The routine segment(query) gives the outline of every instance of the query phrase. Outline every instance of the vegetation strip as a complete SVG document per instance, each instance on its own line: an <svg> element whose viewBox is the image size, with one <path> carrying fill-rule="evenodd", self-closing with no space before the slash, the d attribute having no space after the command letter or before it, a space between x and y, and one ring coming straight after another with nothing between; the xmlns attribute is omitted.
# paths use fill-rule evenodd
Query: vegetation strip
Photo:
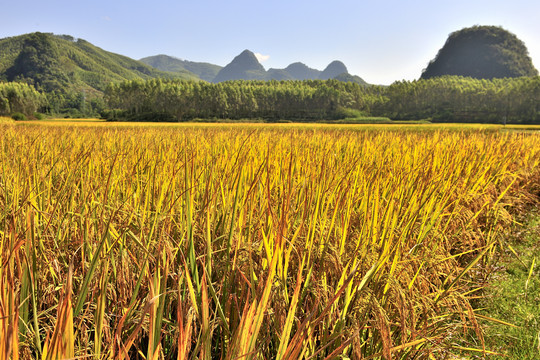
<svg viewBox="0 0 540 360"><path fill-rule="evenodd" d="M480 312L476 314L480 319L488 320L484 322L486 345L512 359L537 359L540 355L539 343L540 325L540 310L538 306L540 290L540 284L536 260L540 255L539 241L540 237L540 214L537 208L531 208L522 217L521 224L516 224L507 237L506 241L502 242L497 258L492 260L493 271L485 291L485 295L479 302Z"/></svg>

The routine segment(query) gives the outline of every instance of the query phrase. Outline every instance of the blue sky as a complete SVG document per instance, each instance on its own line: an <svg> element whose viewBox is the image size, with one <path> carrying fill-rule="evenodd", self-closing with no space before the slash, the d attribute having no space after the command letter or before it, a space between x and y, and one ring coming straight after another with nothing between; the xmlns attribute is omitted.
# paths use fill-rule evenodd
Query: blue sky
<svg viewBox="0 0 540 360"><path fill-rule="evenodd" d="M101 0L86 1L74 0L19 0L5 2L2 6L0 38L37 31L71 35L88 41L106 50L138 59L146 56L165 54L189 60L210 62L224 66L243 50L248 49L265 56L264 68L283 68L293 62L300 61L311 67L321 70L334 59L343 61L351 73L360 76L370 83L389 84L397 80L412 80L419 77L422 70L443 45L450 32L474 25L494 25L501 26L517 35L526 45L536 67L540 69L540 0L463 0L443 1L411 0L359 1L345 0L312 1L297 0L253 1L237 0L221 1L213 0L181 1Z"/></svg>

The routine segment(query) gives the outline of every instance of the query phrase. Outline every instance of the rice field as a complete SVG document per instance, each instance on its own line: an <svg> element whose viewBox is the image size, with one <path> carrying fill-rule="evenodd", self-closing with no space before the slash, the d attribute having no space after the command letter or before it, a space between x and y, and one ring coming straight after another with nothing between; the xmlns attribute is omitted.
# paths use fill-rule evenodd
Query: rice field
<svg viewBox="0 0 540 360"><path fill-rule="evenodd" d="M540 191L540 132L503 129L499 126L381 126L181 124L152 125L62 121L13 123L0 121L0 339L0 358L9 359L300 359L442 359L457 351L489 355L472 301L482 293L483 270L490 265L491 255L504 245L504 235L514 214L535 201ZM477 342L463 343L464 334Z"/></svg>

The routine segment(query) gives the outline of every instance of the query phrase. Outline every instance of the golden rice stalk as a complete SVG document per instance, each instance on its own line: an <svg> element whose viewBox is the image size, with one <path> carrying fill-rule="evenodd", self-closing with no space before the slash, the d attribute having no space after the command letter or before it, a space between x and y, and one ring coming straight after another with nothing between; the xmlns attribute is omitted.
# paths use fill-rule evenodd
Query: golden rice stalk
<svg viewBox="0 0 540 360"><path fill-rule="evenodd" d="M15 257L23 243L22 239L16 243L15 224L13 217L11 217L9 225L10 229L9 241L7 234L0 234L0 332L0 358L18 360L19 358L19 337L18 333L19 321L19 312L18 299L14 275L15 267Z"/></svg>
<svg viewBox="0 0 540 360"><path fill-rule="evenodd" d="M188 311L187 318L185 316L179 290L179 297L177 311L177 316L178 336L177 343L178 351L177 360L189 360L189 348L191 340L192 331L193 315L193 311Z"/></svg>
<svg viewBox="0 0 540 360"><path fill-rule="evenodd" d="M3 264L0 267L0 338L2 339L0 342L0 357L3 359L8 359L19 360L18 324L19 311L18 309L14 281L9 268Z"/></svg>
<svg viewBox="0 0 540 360"><path fill-rule="evenodd" d="M71 299L72 283L72 278L73 270L72 265L70 265L67 282L58 309L56 322L52 336L46 340L43 350L42 360L46 360L67 359L74 358L75 354L74 345L73 310Z"/></svg>

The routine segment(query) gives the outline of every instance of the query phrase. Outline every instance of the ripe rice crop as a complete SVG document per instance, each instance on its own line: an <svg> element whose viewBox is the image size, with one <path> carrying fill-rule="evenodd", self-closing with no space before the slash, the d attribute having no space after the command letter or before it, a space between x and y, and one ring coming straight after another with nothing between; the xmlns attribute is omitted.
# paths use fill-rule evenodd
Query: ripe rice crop
<svg viewBox="0 0 540 360"><path fill-rule="evenodd" d="M472 334L479 342L470 351L487 352L471 301L481 287L479 265L489 263L491 255L503 242L504 229L512 222L511 214L538 195L540 135L522 132L506 133L481 128L444 130L404 131L383 127L269 126L192 125L186 126L120 126L90 123L82 125L0 125L0 336L1 358L190 359L372 359L444 357L463 333Z"/></svg>

